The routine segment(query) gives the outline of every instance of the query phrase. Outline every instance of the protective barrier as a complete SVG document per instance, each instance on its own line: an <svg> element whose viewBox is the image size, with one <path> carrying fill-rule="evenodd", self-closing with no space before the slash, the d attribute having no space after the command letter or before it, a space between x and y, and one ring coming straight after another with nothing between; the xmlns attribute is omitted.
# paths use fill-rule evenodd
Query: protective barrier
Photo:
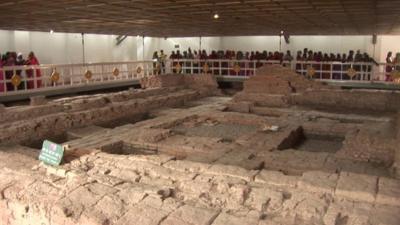
<svg viewBox="0 0 400 225"><path fill-rule="evenodd" d="M171 73L192 74L208 73L216 76L227 77L246 78L250 76L256 75L257 69L266 64L281 64L294 70L301 75L306 76L311 79L327 81L353 82L396 83L400 83L400 65L395 65L383 63L378 64L358 62L351 63L329 62L297 61L260 61L238 60L169 60L164 63L153 61L137 61L106 63L80 64L53 65L23 66L6 67L0 68L0 96L13 95L23 92L27 93L40 90L63 89L88 85L98 85L115 82L137 80L150 75Z"/></svg>

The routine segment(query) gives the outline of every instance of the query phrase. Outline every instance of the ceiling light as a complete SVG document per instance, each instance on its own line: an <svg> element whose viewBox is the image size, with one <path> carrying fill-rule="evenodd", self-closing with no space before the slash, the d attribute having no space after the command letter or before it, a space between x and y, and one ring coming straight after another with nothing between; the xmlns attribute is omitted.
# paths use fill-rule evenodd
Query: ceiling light
<svg viewBox="0 0 400 225"><path fill-rule="evenodd" d="M51 28L50 33L51 34L55 33L54 32Z"/></svg>
<svg viewBox="0 0 400 225"><path fill-rule="evenodd" d="M284 33L283 29L281 32L282 36Z"/></svg>
<svg viewBox="0 0 400 225"><path fill-rule="evenodd" d="M214 14L214 19L219 19L219 14L217 13Z"/></svg>

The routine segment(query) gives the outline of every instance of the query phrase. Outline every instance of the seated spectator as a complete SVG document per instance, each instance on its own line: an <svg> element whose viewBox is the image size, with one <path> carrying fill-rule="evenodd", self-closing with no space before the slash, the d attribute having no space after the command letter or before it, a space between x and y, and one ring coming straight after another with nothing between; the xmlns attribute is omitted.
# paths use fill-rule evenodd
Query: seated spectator
<svg viewBox="0 0 400 225"><path fill-rule="evenodd" d="M36 88L40 88L42 84L41 76L41 72L40 69L36 69L35 71L32 69L30 69L26 71L26 74L28 79L32 79L27 82L27 88L29 89L33 89L35 88L35 84L34 80L36 79ZM27 60L25 63L29 66L36 66L40 65L40 64L33 52L30 52Z"/></svg>
<svg viewBox="0 0 400 225"><path fill-rule="evenodd" d="M290 51L288 50L284 56L283 59L283 61L287 61L291 62L293 59L293 58Z"/></svg>

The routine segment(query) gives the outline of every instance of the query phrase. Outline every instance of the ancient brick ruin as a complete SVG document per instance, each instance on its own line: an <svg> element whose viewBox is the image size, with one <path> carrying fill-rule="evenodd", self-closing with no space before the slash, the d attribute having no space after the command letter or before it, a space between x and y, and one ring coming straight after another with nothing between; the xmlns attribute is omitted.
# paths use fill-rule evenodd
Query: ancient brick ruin
<svg viewBox="0 0 400 225"><path fill-rule="evenodd" d="M232 98L221 95L212 75L171 75L151 77L140 81L145 89L106 94L80 96L51 100L35 99L35 103L30 106L5 107L0 113L1 128L0 141L0 224L24 224L141 225L354 225L400 225L400 93L383 91L342 90L308 80L281 66L265 66L244 84L244 90ZM68 145L63 164L58 167L47 166L37 160L41 143L45 139Z"/></svg>

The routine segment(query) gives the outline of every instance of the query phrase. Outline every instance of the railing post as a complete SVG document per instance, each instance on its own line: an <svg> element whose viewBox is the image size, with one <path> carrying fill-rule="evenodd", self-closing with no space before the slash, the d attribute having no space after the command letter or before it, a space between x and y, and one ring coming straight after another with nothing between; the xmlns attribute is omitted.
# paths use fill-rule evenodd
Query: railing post
<svg viewBox="0 0 400 225"><path fill-rule="evenodd" d="M256 73L256 62L254 62L253 65L253 74L255 77Z"/></svg>
<svg viewBox="0 0 400 225"><path fill-rule="evenodd" d="M37 89L37 73L36 69L33 69L33 71L34 77L33 75L34 81L34 89Z"/></svg>
<svg viewBox="0 0 400 225"><path fill-rule="evenodd" d="M319 64L320 76L320 80L323 80L323 65L322 60Z"/></svg>
<svg viewBox="0 0 400 225"><path fill-rule="evenodd" d="M218 68L219 74L218 72L219 76L222 76L222 62L219 58L218 63Z"/></svg>
<svg viewBox="0 0 400 225"><path fill-rule="evenodd" d="M4 90L3 88L4 93L7 93L7 79L6 74L4 69L3 71L0 67L0 70L2 70L3 76L3 82L4 80L3 85L2 83Z"/></svg>

